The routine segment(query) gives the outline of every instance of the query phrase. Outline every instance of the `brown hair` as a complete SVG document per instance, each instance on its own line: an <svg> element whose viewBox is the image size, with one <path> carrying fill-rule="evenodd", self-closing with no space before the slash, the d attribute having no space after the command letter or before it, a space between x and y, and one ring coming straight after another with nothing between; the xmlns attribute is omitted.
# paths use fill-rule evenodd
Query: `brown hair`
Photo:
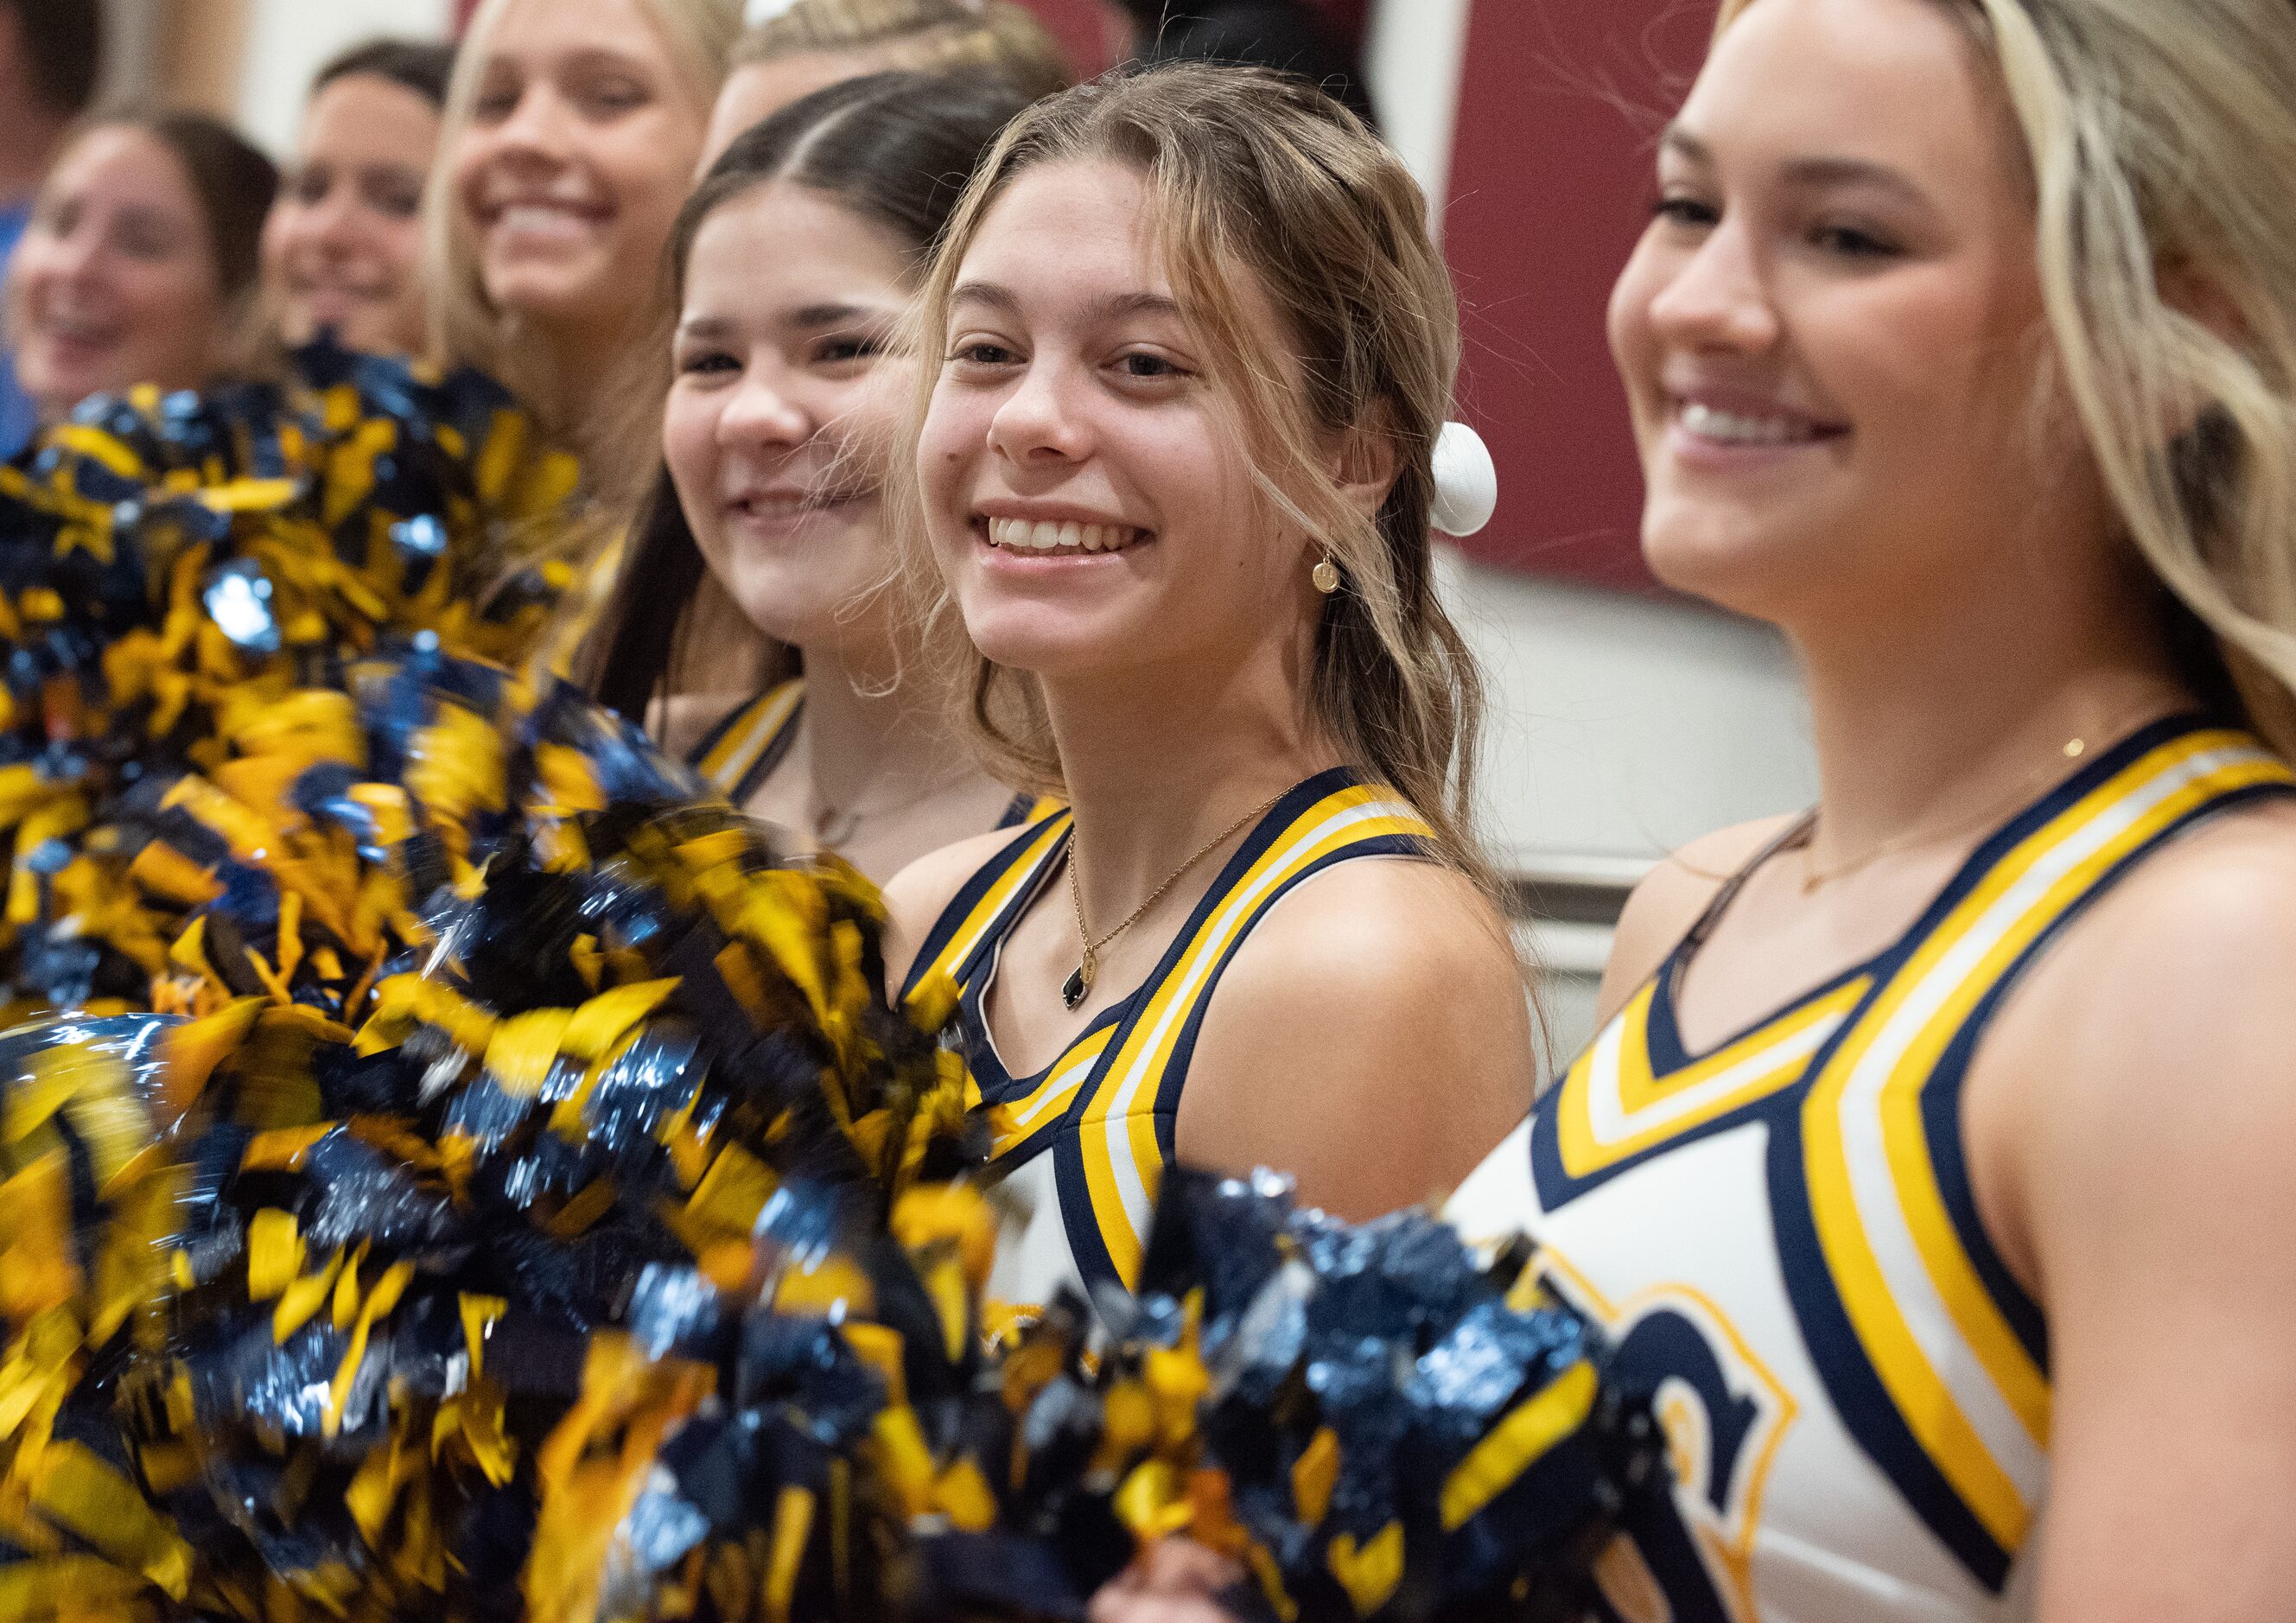
<svg viewBox="0 0 2296 1623"><path fill-rule="evenodd" d="M1213 356L1233 358L1212 379L1234 406L1260 496L1332 556L1343 575L1340 591L1322 600L1309 701L1317 721L1349 762L1403 794L1437 830L1443 855L1490 889L1489 869L1471 831L1482 685L1473 658L1438 598L1430 523L1432 445L1450 411L1460 345L1455 292L1428 230L1426 200L1398 159L1342 106L1305 81L1262 70L1182 64L1088 84L1035 106L1015 121L981 167L952 222L926 287L920 316L927 343L941 340L961 262L990 209L1027 169L1052 162L1112 161L1141 172L1156 199L1160 244L1176 292ZM936 643L967 668L968 720L998 776L1045 791L1062 787L1061 766L1035 677L989 661L972 649L910 522L911 580L922 594ZM1397 478L1374 518L1364 516L1326 468L1330 441L1348 432L1381 436L1392 447ZM1261 329L1236 296L1239 271L1254 277L1279 316L1276 331ZM932 381L928 372L915 414L921 426Z"/></svg>
<svg viewBox="0 0 2296 1623"><path fill-rule="evenodd" d="M2278 0L1935 0L1965 25L2000 78L2022 139L2037 199L2038 269L2053 343L2047 382L2076 410L2128 540L2158 584L2170 643L2202 695L2235 711L2284 756L2296 759L2296 236L2287 229L2286 184L2296 168L2296 12ZM2204 283L2231 319L2205 325L2163 295L2171 279ZM1757 0L1727 0L1717 29L1727 29Z"/></svg>
<svg viewBox="0 0 2296 1623"><path fill-rule="evenodd" d="M805 187L890 236L908 258L908 282L918 279L974 168L1004 125L1027 104L1027 94L999 73L886 73L845 81L805 96L737 137L712 166L685 205L670 234L668 253L674 297L683 299L693 243L703 225L721 209L777 181ZM706 568L666 467L632 529L632 553L605 620L606 638L592 687L601 702L641 723L655 699L676 696ZM778 676L796 674L796 652L775 643L766 650L766 670Z"/></svg>
<svg viewBox="0 0 2296 1623"><path fill-rule="evenodd" d="M228 331L244 317L259 280L260 234L279 187L279 172L270 159L226 124L204 113L182 110L151 111L133 108L100 113L78 127L75 142L100 130L124 128L140 132L164 146L183 167L209 239Z"/></svg>
<svg viewBox="0 0 2296 1623"><path fill-rule="evenodd" d="M1031 99L1057 93L1075 83L1076 74L1057 42L1031 12L1012 0L800 0L787 10L747 29L734 53L734 67L810 53L865 51L880 54L886 68L918 72L977 67L995 70Z"/></svg>

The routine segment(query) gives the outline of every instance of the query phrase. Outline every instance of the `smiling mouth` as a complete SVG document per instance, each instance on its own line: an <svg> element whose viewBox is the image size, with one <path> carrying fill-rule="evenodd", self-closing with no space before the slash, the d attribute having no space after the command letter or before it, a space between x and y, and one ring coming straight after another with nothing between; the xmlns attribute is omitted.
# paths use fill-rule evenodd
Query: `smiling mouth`
<svg viewBox="0 0 2296 1623"><path fill-rule="evenodd" d="M118 336L117 329L109 323L94 323L74 317L50 316L37 322L37 332L52 341L85 348L101 348L112 343Z"/></svg>
<svg viewBox="0 0 2296 1623"><path fill-rule="evenodd" d="M1812 444L1840 438L1846 430L1796 414L1734 412L1691 399L1677 403L1674 420L1683 431L1697 439L1722 447L1771 448Z"/></svg>
<svg viewBox="0 0 2296 1623"><path fill-rule="evenodd" d="M991 518L975 521L975 529L992 548L1021 556L1044 558L1078 557L1126 551L1152 538L1150 531L1126 526Z"/></svg>
<svg viewBox="0 0 2296 1623"><path fill-rule="evenodd" d="M563 238L586 234L594 229L603 217L601 211L559 204L522 203L500 205L492 210L486 223L490 231L529 236Z"/></svg>

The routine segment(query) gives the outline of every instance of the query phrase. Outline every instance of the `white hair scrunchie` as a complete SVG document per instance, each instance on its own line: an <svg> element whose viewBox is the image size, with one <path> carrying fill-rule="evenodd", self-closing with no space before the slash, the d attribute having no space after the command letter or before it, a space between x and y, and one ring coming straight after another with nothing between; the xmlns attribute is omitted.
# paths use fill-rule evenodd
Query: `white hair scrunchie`
<svg viewBox="0 0 2296 1623"><path fill-rule="evenodd" d="M1462 422L1447 422L1439 434L1433 451L1432 466L1435 494L1430 510L1432 529L1456 537L1471 537L1489 525L1499 498L1496 468L1486 443L1475 430Z"/></svg>

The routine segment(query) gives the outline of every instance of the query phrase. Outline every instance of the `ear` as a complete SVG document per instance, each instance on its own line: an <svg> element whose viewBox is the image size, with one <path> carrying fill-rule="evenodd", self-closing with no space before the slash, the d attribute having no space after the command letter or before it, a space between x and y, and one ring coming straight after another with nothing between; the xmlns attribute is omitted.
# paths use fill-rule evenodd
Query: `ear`
<svg viewBox="0 0 2296 1623"><path fill-rule="evenodd" d="M1353 425L1338 437L1330 465L1333 479L1345 497L1368 518L1375 518L1385 503L1398 476L1399 460L1393 437L1380 424L1375 422Z"/></svg>
<svg viewBox="0 0 2296 1623"><path fill-rule="evenodd" d="M2234 299L2219 280L2185 258L2163 262L2155 273L2158 293L2166 307L2191 321L2234 350L2246 351L2253 341L2254 331ZM2210 404L2198 389L2179 389L2171 398L2163 431L2170 441L2183 439L2198 426Z"/></svg>

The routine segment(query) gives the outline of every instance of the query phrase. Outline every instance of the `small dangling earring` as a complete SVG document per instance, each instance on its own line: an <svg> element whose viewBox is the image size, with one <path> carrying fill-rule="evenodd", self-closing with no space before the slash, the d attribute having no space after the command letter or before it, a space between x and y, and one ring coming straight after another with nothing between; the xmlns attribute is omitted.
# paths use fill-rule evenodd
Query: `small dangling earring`
<svg viewBox="0 0 2296 1623"><path fill-rule="evenodd" d="M1341 583L1341 574L1333 560L1326 553L1315 566L1311 575L1312 582L1321 594L1328 596L1337 593Z"/></svg>

